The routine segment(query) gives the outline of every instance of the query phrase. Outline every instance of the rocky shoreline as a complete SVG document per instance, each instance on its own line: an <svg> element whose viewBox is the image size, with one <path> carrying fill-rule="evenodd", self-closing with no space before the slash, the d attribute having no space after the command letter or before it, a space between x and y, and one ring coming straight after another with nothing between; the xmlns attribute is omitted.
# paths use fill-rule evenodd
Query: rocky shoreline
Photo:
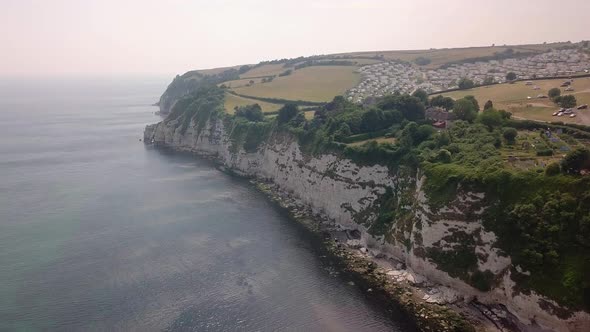
<svg viewBox="0 0 590 332"><path fill-rule="evenodd" d="M344 229L334 221L323 215L313 213L311 209L273 183L252 179L251 182L274 202L287 211L290 217L320 239L327 254L336 261L339 269L352 279L354 283L381 303L389 310L401 312L411 318L415 327L421 331L519 331L518 327L502 308L491 308L475 301L464 303L454 291L446 287L433 285L423 278L405 269L404 264L384 257L359 244L360 234Z"/></svg>

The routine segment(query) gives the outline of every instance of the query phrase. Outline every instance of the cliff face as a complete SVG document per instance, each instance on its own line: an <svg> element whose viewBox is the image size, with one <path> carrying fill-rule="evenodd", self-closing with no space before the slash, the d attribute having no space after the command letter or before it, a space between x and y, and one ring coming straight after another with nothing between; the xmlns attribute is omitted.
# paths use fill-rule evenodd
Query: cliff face
<svg viewBox="0 0 590 332"><path fill-rule="evenodd" d="M235 148L222 120L212 118L203 128L191 123L183 134L175 120L147 126L144 135L145 141L183 151L189 151L213 157L226 167L240 174L271 181L298 198L315 212L327 215L344 229L357 230L361 233L360 245L369 248L375 255L394 258L404 263L408 271L420 278L454 289L466 302L476 297L482 303L503 305L526 325L525 329L533 331L543 329L559 331L590 331L590 315L584 312L571 312L556 303L533 292L521 292L511 277L515 270L526 274L496 247L496 234L485 229L481 217L487 207L485 193L459 189L458 194L451 202L443 206L432 201L424 189L424 176L401 170L394 172L383 166L360 166L349 160L330 154L313 157L303 154L295 138L285 135L274 135L252 154ZM377 217L384 197L394 198L395 205L393 223L385 223ZM476 271L466 276L464 270L455 266L464 260L472 260ZM473 284L483 284L476 289Z"/></svg>

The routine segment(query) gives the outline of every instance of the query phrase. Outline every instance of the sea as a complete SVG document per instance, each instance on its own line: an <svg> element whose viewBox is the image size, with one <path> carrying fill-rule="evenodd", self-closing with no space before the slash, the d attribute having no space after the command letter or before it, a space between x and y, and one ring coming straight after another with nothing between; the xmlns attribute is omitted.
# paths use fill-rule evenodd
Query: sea
<svg viewBox="0 0 590 332"><path fill-rule="evenodd" d="M166 77L103 77L99 78L31 79L0 79L0 331L409 331L406 317L384 310L368 293L337 272L305 231L247 181L221 172L211 162L194 156L156 149L140 141L145 126L161 120L154 105L170 80Z"/></svg>

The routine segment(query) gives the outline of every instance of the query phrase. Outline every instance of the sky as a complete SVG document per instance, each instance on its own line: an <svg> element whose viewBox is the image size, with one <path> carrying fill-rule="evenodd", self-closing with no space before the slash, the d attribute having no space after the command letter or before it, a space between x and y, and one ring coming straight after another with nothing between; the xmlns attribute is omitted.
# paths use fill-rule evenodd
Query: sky
<svg viewBox="0 0 590 332"><path fill-rule="evenodd" d="M191 70L251 63L272 59L344 52L478 46L584 40L590 39L590 0L570 0L566 2L551 0L367 0L361 1L339 0L300 0L294 1L272 0L161 0L0 0L0 77L36 77L102 75L174 75Z"/></svg>

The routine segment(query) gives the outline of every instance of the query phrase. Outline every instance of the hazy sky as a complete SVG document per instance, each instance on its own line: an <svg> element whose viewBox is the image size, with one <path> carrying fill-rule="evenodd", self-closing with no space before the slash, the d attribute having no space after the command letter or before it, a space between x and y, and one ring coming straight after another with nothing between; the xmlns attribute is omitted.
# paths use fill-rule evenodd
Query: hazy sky
<svg viewBox="0 0 590 332"><path fill-rule="evenodd" d="M338 0L303 0L291 1L269 0L161 0L0 0L0 76L106 75L119 74L174 74L197 68L206 68L248 63L285 57L367 50L414 49L502 44L528 43L590 39L590 0L557 1L553 0L368 0L360 1Z"/></svg>

